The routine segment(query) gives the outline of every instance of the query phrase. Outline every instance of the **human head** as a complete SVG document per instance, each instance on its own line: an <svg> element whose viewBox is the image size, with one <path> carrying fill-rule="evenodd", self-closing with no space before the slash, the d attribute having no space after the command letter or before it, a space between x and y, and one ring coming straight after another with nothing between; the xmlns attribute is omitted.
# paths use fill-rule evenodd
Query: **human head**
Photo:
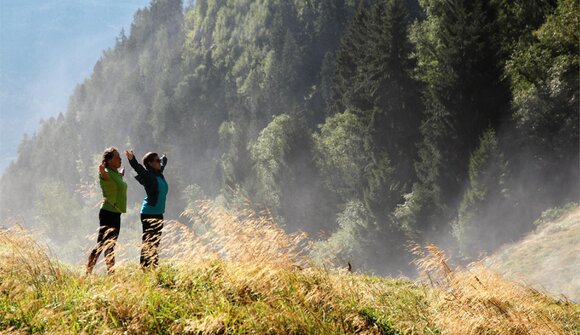
<svg viewBox="0 0 580 335"><path fill-rule="evenodd" d="M102 161L106 167L117 169L122 166L121 165L121 158L117 148L113 147L109 147L104 150L102 157Z"/></svg>
<svg viewBox="0 0 580 335"><path fill-rule="evenodd" d="M162 170L161 169L161 161L159 158L158 154L154 152L148 152L148 153L144 155L142 162L145 167L150 167L158 171Z"/></svg>

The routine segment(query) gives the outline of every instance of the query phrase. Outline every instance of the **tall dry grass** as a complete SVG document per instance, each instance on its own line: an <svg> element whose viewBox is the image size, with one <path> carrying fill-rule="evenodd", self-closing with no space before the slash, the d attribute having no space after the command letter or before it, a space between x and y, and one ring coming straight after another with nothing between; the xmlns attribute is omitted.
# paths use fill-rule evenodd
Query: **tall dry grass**
<svg viewBox="0 0 580 335"><path fill-rule="evenodd" d="M288 234L279 226L268 212L258 212L248 209L230 210L217 206L212 201L203 201L194 209L187 210L181 215L189 220L192 225L203 226L205 232L199 235L185 225L175 221L168 222L164 230L164 254L176 261L183 261L218 258L229 261L246 264L258 264L262 267L266 266L285 269L308 266L307 257L311 244L305 233Z"/></svg>
<svg viewBox="0 0 580 335"><path fill-rule="evenodd" d="M422 248L416 245L413 250L418 257L416 263L422 274L424 281L436 289L431 292L431 313L435 318L437 326L449 334L513 334L517 335L548 334L580 334L580 308L576 304L566 301L557 301L531 288L504 278L479 263L474 263L464 269L454 271L449 265L449 260L445 253L435 245L430 244Z"/></svg>
<svg viewBox="0 0 580 335"><path fill-rule="evenodd" d="M199 207L183 214L192 222L188 225L175 221L166 221L163 234L161 267L153 271L140 271L135 263L117 262L115 273L107 276L83 276L84 269L70 271L50 257L46 250L35 243L33 237L14 229L3 234L2 252L13 256L0 259L0 333L113 333L141 334L145 333L188 334L350 334L354 333L371 334L397 333L396 327L421 324L413 314L401 313L389 317L383 310L398 310L395 305L405 305L393 297L411 297L414 302L422 289L408 282L391 287L390 282L370 277L358 276L342 271L333 271L310 266L307 256L310 244L304 234L286 234L266 212L260 213L248 210L228 210L205 201ZM123 253L128 248L118 243L116 253Z"/></svg>
<svg viewBox="0 0 580 335"><path fill-rule="evenodd" d="M62 280L67 272L62 265L55 261L48 251L47 247L39 244L34 236L28 231L18 226L7 229L0 229L0 278L16 278L21 281L34 284L37 288L48 282L52 282Z"/></svg>
<svg viewBox="0 0 580 335"><path fill-rule="evenodd" d="M577 305L556 301L539 293L504 279L478 266L459 271L452 269L445 254L435 246L414 249L420 256L417 263L427 278L421 283L351 273L343 269L322 268L308 263L310 243L304 234L285 234L268 213L248 210L227 210L210 202L202 202L196 209L185 212L183 217L191 221L187 225L173 220L165 222L161 247L162 262L159 268L152 271L140 271L136 261L119 263L113 275L84 277L83 270L71 270L56 261L26 232L16 229L1 231L0 240L0 333L119 334L442 334L575 334L579 326ZM123 251L123 245L115 249Z"/></svg>

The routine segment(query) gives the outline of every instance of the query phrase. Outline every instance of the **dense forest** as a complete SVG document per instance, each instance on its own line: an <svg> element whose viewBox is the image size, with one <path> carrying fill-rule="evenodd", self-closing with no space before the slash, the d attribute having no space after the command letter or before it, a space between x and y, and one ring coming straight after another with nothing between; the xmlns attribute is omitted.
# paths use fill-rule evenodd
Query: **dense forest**
<svg viewBox="0 0 580 335"><path fill-rule="evenodd" d="M139 157L149 151L165 152L170 160L165 173L170 185L166 219L180 219L180 213L206 198L226 207L250 206L274 216L285 231L307 231L316 242L312 256L344 265L349 261L357 270L396 274L409 269L408 241L437 243L468 261L520 237L534 228L532 223L544 209L579 201L579 28L580 6L577 0L218 0L196 0L184 5L181 0L153 0L149 6L136 12L129 34L121 31L114 47L104 52L91 75L72 92L66 112L42 122L38 132L21 140L18 157L3 174L0 186L1 225L19 224L42 232L61 253L78 257L87 246L82 233L96 231L99 194L97 168L104 147L133 148ZM138 225L136 206L144 194L127 168L130 207L122 225Z"/></svg>

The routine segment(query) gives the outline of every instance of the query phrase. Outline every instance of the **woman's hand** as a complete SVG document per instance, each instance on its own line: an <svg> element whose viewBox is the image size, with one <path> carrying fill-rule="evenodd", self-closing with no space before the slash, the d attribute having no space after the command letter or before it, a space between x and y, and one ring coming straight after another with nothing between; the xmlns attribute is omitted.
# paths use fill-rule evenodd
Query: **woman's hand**
<svg viewBox="0 0 580 335"><path fill-rule="evenodd" d="M98 168L99 168L99 174L103 180L108 180L109 175L105 168L105 164L106 163L102 162L101 163Z"/></svg>
<svg viewBox="0 0 580 335"><path fill-rule="evenodd" d="M127 150L126 149L125 154L128 160L132 160L134 158L134 154L132 150L131 151Z"/></svg>

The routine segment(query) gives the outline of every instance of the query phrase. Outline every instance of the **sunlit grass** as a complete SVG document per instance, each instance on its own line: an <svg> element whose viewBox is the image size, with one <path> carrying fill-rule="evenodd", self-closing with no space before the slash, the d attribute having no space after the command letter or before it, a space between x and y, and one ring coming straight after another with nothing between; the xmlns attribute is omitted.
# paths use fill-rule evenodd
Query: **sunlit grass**
<svg viewBox="0 0 580 335"><path fill-rule="evenodd" d="M577 302L580 301L580 240L580 207L570 207L567 212L563 212L549 221L543 222L535 232L531 233L521 241L515 244L507 246L485 261L485 264L507 277L519 280L537 289L547 291L556 296L560 295Z"/></svg>
<svg viewBox="0 0 580 335"><path fill-rule="evenodd" d="M267 213L257 213L245 210L229 211L204 202L197 210L185 213L192 223L167 222L164 231L162 260L159 270L142 272L135 263L120 263L113 275L84 276L84 269L67 266L56 261L23 230L13 229L0 232L0 333L113 334L554 334L573 334L579 326L577 305L554 300L533 290L508 281L481 267L456 272L446 266L444 255L432 246L418 263L431 279L424 282L376 277L314 266L308 260L309 242L303 234L290 235L283 232Z"/></svg>
<svg viewBox="0 0 580 335"><path fill-rule="evenodd" d="M443 252L434 245L428 245L424 250L418 247L414 250L423 256L416 262L425 276L438 289L430 291L429 306L432 315L436 315L438 327L451 334L580 334L580 306L568 301L558 301L534 289L506 279L479 263L475 263L460 271L454 271L447 265L448 260Z"/></svg>

